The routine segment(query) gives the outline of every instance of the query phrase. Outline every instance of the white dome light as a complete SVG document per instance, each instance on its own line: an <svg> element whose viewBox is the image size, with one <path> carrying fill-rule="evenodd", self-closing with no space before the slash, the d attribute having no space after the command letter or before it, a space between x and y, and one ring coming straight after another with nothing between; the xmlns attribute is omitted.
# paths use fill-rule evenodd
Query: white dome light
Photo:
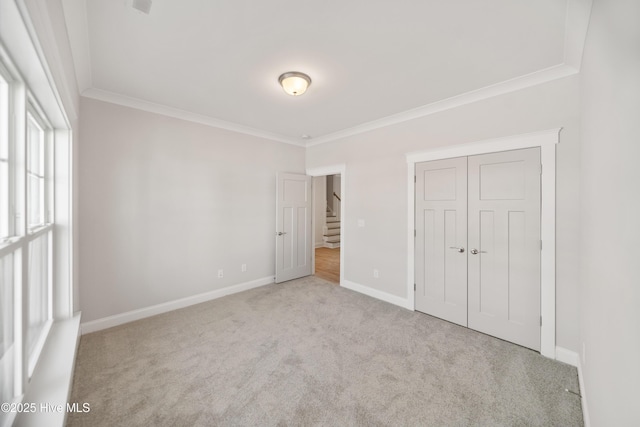
<svg viewBox="0 0 640 427"><path fill-rule="evenodd" d="M293 96L298 96L304 94L311 82L310 76L300 72L286 72L280 76L278 80L281 85L286 93Z"/></svg>

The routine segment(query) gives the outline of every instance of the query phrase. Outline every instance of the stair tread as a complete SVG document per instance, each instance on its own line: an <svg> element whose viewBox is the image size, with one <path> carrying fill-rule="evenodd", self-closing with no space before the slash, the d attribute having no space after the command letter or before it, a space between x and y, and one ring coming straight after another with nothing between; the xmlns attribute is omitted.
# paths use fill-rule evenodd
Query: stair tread
<svg viewBox="0 0 640 427"><path fill-rule="evenodd" d="M334 228L332 229L328 229L324 234L324 236L329 236L340 235L340 229L338 228Z"/></svg>
<svg viewBox="0 0 640 427"><path fill-rule="evenodd" d="M325 224L328 229L333 229L340 228L340 222L334 222L332 223Z"/></svg>

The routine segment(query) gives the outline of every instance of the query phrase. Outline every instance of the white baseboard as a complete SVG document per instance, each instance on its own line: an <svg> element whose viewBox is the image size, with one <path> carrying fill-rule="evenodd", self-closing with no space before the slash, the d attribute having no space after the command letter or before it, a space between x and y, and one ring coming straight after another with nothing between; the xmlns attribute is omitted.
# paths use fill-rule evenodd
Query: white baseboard
<svg viewBox="0 0 640 427"><path fill-rule="evenodd" d="M82 334L85 334L109 328L137 320L197 304L255 288L274 283L274 277L270 276L259 279L192 296L131 311L87 322L81 324L81 328Z"/></svg>
<svg viewBox="0 0 640 427"><path fill-rule="evenodd" d="M578 356L578 361L577 365L581 399L582 408L584 425L586 427L590 427L590 421L587 400L587 394L585 385L584 381L582 364L580 359Z"/></svg>
<svg viewBox="0 0 640 427"><path fill-rule="evenodd" d="M579 357L578 353L561 347L556 346L556 355L555 359L559 361L570 365L578 368Z"/></svg>
<svg viewBox="0 0 640 427"><path fill-rule="evenodd" d="M413 307L409 307L408 300L385 292L381 291L353 282L346 280L341 281L341 286L356 292L396 305L413 311Z"/></svg>
<svg viewBox="0 0 640 427"><path fill-rule="evenodd" d="M578 353L561 347L556 347L556 360L573 366L577 368L581 400L584 423L585 427L589 427L590 423L587 404L586 393L583 376L581 360Z"/></svg>

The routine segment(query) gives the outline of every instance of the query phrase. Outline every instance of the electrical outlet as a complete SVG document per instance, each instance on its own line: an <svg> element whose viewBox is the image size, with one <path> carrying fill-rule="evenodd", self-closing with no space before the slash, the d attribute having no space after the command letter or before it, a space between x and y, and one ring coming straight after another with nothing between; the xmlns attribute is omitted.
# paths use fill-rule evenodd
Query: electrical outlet
<svg viewBox="0 0 640 427"><path fill-rule="evenodd" d="M219 269L218 272L218 278L223 278L223 269Z"/></svg>
<svg viewBox="0 0 640 427"><path fill-rule="evenodd" d="M241 267L241 272L246 272L247 270L247 266L246 264L242 264Z"/></svg>
<svg viewBox="0 0 640 427"><path fill-rule="evenodd" d="M379 279L379 273L378 269L374 269L373 272L373 277L377 279L378 277Z"/></svg>

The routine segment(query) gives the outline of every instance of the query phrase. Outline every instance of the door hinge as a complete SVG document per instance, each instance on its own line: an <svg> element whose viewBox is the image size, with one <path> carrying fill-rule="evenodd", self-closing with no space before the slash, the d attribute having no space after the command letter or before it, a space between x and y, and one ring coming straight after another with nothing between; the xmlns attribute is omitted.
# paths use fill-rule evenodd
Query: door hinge
<svg viewBox="0 0 640 427"><path fill-rule="evenodd" d="M539 174L542 175L543 173L543 166L544 165L540 164L539 169Z"/></svg>
<svg viewBox="0 0 640 427"><path fill-rule="evenodd" d="M542 316L540 316L540 326L542 326Z"/></svg>
<svg viewBox="0 0 640 427"><path fill-rule="evenodd" d="M417 177L418 176L414 175L414 183L417 183Z"/></svg>
<svg viewBox="0 0 640 427"><path fill-rule="evenodd" d="M414 293L416 290L416 285L414 282Z"/></svg>
<svg viewBox="0 0 640 427"><path fill-rule="evenodd" d="M418 236L417 235L417 232L415 228L414 230L414 237Z"/></svg>
<svg viewBox="0 0 640 427"><path fill-rule="evenodd" d="M542 240L540 240L540 249L542 252Z"/></svg>

